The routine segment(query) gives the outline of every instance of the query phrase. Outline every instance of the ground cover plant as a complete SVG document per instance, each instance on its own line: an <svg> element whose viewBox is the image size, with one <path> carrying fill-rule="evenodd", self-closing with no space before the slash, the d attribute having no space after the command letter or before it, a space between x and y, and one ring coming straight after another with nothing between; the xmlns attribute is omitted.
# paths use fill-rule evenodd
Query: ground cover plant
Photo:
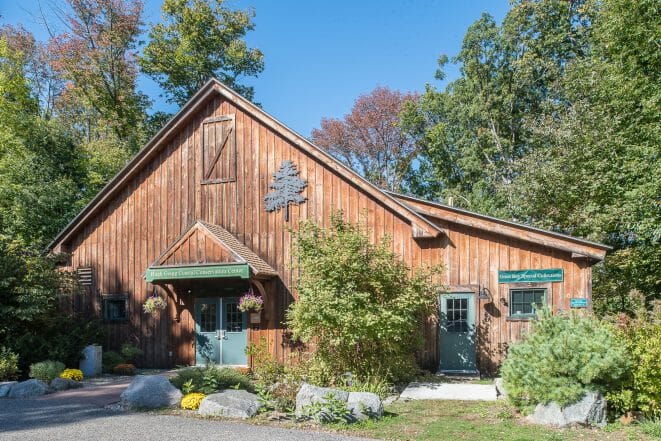
<svg viewBox="0 0 661 441"><path fill-rule="evenodd" d="M532 322L530 331L526 333L521 341L510 346L507 357L500 369L510 401L521 410L528 412L538 403L556 402L563 406L578 401L584 393L590 390L605 392L623 376L628 368L629 362L625 349L619 342L613 326L593 316L580 316L576 314L553 313L545 307L537 311L538 319Z"/></svg>
<svg viewBox="0 0 661 441"><path fill-rule="evenodd" d="M433 312L439 285L432 285L433 270L422 270L411 275L411 271L393 251L389 237L382 238L375 243L370 242L370 232L363 227L345 222L342 211L332 213L328 228L324 228L309 220L301 223L297 231L291 231L295 238L295 254L298 261L297 269L300 275L297 285L299 297L290 307L287 313L287 324L294 338L313 346L309 368L318 372L321 381L332 382L350 370L358 379L376 378L391 382L402 381L412 377L417 370L415 354L422 340L419 318Z"/></svg>
<svg viewBox="0 0 661 441"><path fill-rule="evenodd" d="M205 394L211 394L220 390L233 388L246 390L250 392L254 392L254 386L248 376L237 371L231 368L209 365L204 367L190 367L179 370L176 376L170 379L172 384L186 394L197 392Z"/></svg>

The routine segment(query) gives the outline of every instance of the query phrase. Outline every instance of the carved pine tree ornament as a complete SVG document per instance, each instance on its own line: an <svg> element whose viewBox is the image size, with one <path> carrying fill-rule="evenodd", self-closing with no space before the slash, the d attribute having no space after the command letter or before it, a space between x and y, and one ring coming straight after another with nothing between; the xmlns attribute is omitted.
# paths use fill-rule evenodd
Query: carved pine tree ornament
<svg viewBox="0 0 661 441"><path fill-rule="evenodd" d="M300 195L307 186L307 181L300 179L298 170L292 161L287 160L282 162L277 172L273 174L273 180L268 187L272 190L265 197L265 208L267 212L271 212L284 209L284 213L285 221L288 222L289 218L289 204L294 203L298 205L306 201L306 197Z"/></svg>

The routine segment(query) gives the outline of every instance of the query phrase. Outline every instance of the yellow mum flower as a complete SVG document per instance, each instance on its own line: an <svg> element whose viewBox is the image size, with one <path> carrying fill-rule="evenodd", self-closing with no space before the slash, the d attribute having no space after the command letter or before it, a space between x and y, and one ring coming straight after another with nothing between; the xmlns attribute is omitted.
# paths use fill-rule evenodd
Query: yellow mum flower
<svg viewBox="0 0 661 441"><path fill-rule="evenodd" d="M81 370L77 369L65 369L59 376L60 378L73 380L78 381L82 381L83 379L83 374Z"/></svg>
<svg viewBox="0 0 661 441"><path fill-rule="evenodd" d="M182 398L180 405L182 409L193 410L197 410L202 402L206 395L202 393L189 393Z"/></svg>

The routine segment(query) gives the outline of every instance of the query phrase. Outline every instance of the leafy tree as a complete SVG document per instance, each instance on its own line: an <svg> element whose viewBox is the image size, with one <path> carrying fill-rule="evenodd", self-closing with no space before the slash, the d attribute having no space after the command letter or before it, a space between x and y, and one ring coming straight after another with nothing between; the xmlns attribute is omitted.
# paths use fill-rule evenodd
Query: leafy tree
<svg viewBox="0 0 661 441"><path fill-rule="evenodd" d="M257 76L264 68L263 56L259 49L248 48L243 39L247 32L254 29L252 10L233 10L226 6L224 0L165 0L162 7L163 21L152 26L149 33L149 41L140 60L141 69L153 78L168 93L170 100L182 105L204 84L212 77L215 77L247 98L252 100L254 93L253 87L244 85L239 82L239 76Z"/></svg>
<svg viewBox="0 0 661 441"><path fill-rule="evenodd" d="M62 361L69 366L77 366L83 347L93 342L100 343L103 336L98 322L89 320L81 321L74 316L63 313L59 308L60 303L68 296L77 295L76 285L68 274L54 270L57 256L43 257L40 252L30 252L19 242L10 240L0 233L0 315L12 319L0 321L0 347L6 347L19 355L19 365L23 375L27 375L30 364L49 358Z"/></svg>
<svg viewBox="0 0 661 441"><path fill-rule="evenodd" d="M658 111L661 94L659 89L661 66L658 48L650 40L650 29L659 29L659 3L652 1L629 2L617 0L608 0L597 4L590 32L590 50L588 56L576 59L566 66L565 74L558 82L566 103L549 100L545 103L545 111L528 121L536 149L516 164L518 176L514 183L512 214L544 227L557 229L611 244L615 249L595 272L595 309L602 313L624 310L633 313L632 305L627 302L629 291L636 289L646 294L648 302L661 296L661 256L659 252L661 213L658 197L661 192L661 179L658 174L660 135L658 129Z"/></svg>
<svg viewBox="0 0 661 441"><path fill-rule="evenodd" d="M460 52L452 61L460 65L460 77L441 91L428 84L417 109L410 106L404 114L402 124L422 147L421 166L413 175L413 190L418 194L435 199L441 197L455 197L458 205L495 215L507 215L512 204L509 196L516 173L514 163L535 147L531 142L529 129L525 124L526 116L539 112L544 99L563 100L554 85L563 72L566 63L585 51L587 18L582 1L539 0L535 1L515 1L500 27L490 15L485 14L468 28ZM448 56L440 56L436 79L445 79L444 67L448 61Z"/></svg>
<svg viewBox="0 0 661 441"><path fill-rule="evenodd" d="M0 57L7 61L0 66L0 117L4 123L0 128L0 232L20 240L28 247L43 247L79 208L80 190L84 184L85 178L81 170L80 158L72 139L60 129L55 121L46 121L40 117L37 99L33 98L24 70L26 59L20 51L10 49L5 39L0 38Z"/></svg>
<svg viewBox="0 0 661 441"><path fill-rule="evenodd" d="M327 150L379 187L395 191L402 190L405 186L405 179L411 168L412 161L417 157L418 149L414 141L402 131L398 116L405 106L414 104L419 97L415 94L394 91L386 87L378 87L368 94L362 95L356 100L350 113L341 120L333 118L325 118L321 120L321 127L312 131L312 141Z"/></svg>
<svg viewBox="0 0 661 441"><path fill-rule="evenodd" d="M36 40L32 33L21 26L3 25L0 29L0 38L6 40L9 49L16 53L20 53L23 59L23 68L26 81L32 93L38 100L44 117L49 118L53 113L55 101L62 91L63 81L52 68L47 46Z"/></svg>
<svg viewBox="0 0 661 441"><path fill-rule="evenodd" d="M594 272L595 311L602 313L624 310L633 313L628 294L633 288L645 292L648 301L661 297L661 256L659 249L661 214L658 198L661 188L658 169L659 60L659 51L651 34L658 34L659 4L653 1L630 2L623 0L515 1L500 26L486 14L468 29L459 55L452 60L460 65L460 77L441 91L428 85L419 105L406 108L401 123L421 146L420 167L412 175L412 191L430 198L452 197L466 208L608 243L616 248ZM448 58L440 57L437 78L444 78L443 67Z"/></svg>
<svg viewBox="0 0 661 441"><path fill-rule="evenodd" d="M67 31L52 37L49 46L53 68L68 82L60 98L63 110L75 115L70 109L84 108L81 118L77 123L77 129L86 131L89 139L106 135L105 131L108 126L119 141L128 143L132 150L137 149L142 141L141 132L145 118L144 110L148 104L148 97L136 91L136 80L138 72L135 52L141 30L142 1L137 0L68 0L71 12L66 18Z"/></svg>
<svg viewBox="0 0 661 441"><path fill-rule="evenodd" d="M410 270L393 251L389 239L385 238L375 244L370 241L369 235L362 227L345 222L340 211L331 216L329 228L323 228L309 220L301 223L298 231L294 232L300 277L297 284L298 300L291 305L287 313L287 323L294 337L313 344L312 365L315 370L325 373L327 381L333 381L349 370L362 380L378 378L387 381L399 381L408 379L416 370L415 354L422 340L420 317L431 312L436 301L437 285L432 284L433 271L419 271L412 275Z"/></svg>

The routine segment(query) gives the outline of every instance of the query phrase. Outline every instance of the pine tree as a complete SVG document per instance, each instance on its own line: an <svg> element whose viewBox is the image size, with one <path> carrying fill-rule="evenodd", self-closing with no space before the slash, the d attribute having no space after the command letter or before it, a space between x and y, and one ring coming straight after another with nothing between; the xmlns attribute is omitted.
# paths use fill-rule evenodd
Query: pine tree
<svg viewBox="0 0 661 441"><path fill-rule="evenodd" d="M285 214L285 221L289 221L289 212L288 208L290 203L300 204L306 201L306 198L300 194L304 190L307 185L307 181L303 180L298 177L299 173L296 168L295 164L291 161L287 160L282 162L277 172L273 174L273 181L268 187L274 191L269 192L265 197L265 209L269 212L276 211L282 208Z"/></svg>

